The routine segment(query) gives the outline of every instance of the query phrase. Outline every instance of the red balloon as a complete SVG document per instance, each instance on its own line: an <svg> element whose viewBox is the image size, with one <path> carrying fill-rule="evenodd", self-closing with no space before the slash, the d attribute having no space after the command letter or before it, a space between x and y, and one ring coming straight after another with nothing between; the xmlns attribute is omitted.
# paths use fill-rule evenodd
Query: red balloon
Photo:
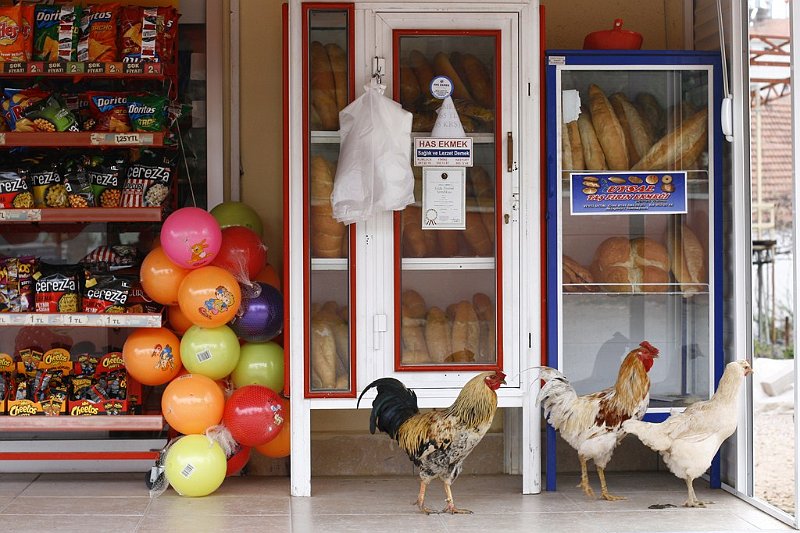
<svg viewBox="0 0 800 533"><path fill-rule="evenodd" d="M227 461L226 477L234 476L237 475L248 462L251 454L251 448L246 446L241 446Z"/></svg>
<svg viewBox="0 0 800 533"><path fill-rule="evenodd" d="M223 423L229 430L235 441L243 446L258 446L266 443L273 439L280 433L287 418L280 396L269 388L259 385L247 385L234 391L226 403L223 415Z"/></svg>
<svg viewBox="0 0 800 533"><path fill-rule="evenodd" d="M233 274L240 282L252 279L259 274L266 265L267 253L266 247L255 232L243 226L232 226L222 230L222 242L220 250L211 264L222 268Z"/></svg>

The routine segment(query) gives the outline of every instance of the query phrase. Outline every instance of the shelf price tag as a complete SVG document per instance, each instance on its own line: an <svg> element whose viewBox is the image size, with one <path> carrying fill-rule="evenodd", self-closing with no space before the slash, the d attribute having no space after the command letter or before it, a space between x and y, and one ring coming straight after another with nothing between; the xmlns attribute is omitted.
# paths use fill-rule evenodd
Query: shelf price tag
<svg viewBox="0 0 800 533"><path fill-rule="evenodd" d="M136 63L122 63L123 70L125 74L141 74L145 71L143 69L143 65L140 61Z"/></svg>
<svg viewBox="0 0 800 533"><path fill-rule="evenodd" d="M31 314L32 325L37 326L45 326L50 325L50 316L47 314Z"/></svg>
<svg viewBox="0 0 800 533"><path fill-rule="evenodd" d="M44 71L48 73L55 74L61 74L66 73L67 64L63 62L49 62L44 64ZM34 64L30 64L32 69Z"/></svg>
<svg viewBox="0 0 800 533"><path fill-rule="evenodd" d="M86 72L92 74L101 74L105 73L105 63L101 62L88 62L84 65L86 65Z"/></svg>
<svg viewBox="0 0 800 533"><path fill-rule="evenodd" d="M106 324L111 327L122 327L129 324L126 323L128 322L127 317L121 316L117 316L113 314L106 315Z"/></svg>
<svg viewBox="0 0 800 533"><path fill-rule="evenodd" d="M12 313L8 322L9 325L14 326L18 326L33 325L33 313Z"/></svg>
<svg viewBox="0 0 800 533"><path fill-rule="evenodd" d="M0 313L0 326L6 326L10 325L11 321L11 316L7 313Z"/></svg>
<svg viewBox="0 0 800 533"><path fill-rule="evenodd" d="M84 326L89 325L89 315L85 314L68 314L64 316L63 325L68 326Z"/></svg>
<svg viewBox="0 0 800 533"><path fill-rule="evenodd" d="M0 220L9 221L41 221L41 209L4 209L0 211Z"/></svg>
<svg viewBox="0 0 800 533"><path fill-rule="evenodd" d="M67 73L73 74L77 74L84 73L86 69L85 63L81 62L68 62L66 65L66 69Z"/></svg>
<svg viewBox="0 0 800 533"><path fill-rule="evenodd" d="M105 64L105 72L108 74L123 74L123 64L119 62L110 62Z"/></svg>
<svg viewBox="0 0 800 533"><path fill-rule="evenodd" d="M120 145L137 145L142 144L142 138L143 136L137 133L119 133L113 135L113 144ZM150 136L151 142L148 144L152 144L152 136Z"/></svg>
<svg viewBox="0 0 800 533"><path fill-rule="evenodd" d="M10 74L27 74L27 62L3 62L3 73Z"/></svg>

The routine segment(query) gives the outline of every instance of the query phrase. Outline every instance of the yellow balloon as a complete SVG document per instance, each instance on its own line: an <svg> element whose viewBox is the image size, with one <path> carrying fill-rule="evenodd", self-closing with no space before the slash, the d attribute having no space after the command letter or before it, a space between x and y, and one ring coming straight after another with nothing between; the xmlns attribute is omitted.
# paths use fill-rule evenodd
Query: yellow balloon
<svg viewBox="0 0 800 533"><path fill-rule="evenodd" d="M203 435L187 435L174 442L169 448L165 461L165 473L167 480L180 495L194 497L205 496L214 492L222 483L225 477L227 465L226 456L220 445Z"/></svg>

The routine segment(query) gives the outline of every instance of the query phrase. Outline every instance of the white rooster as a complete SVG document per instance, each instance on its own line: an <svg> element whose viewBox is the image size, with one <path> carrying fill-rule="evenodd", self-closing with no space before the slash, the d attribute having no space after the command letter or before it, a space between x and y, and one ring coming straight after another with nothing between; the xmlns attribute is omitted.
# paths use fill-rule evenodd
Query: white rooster
<svg viewBox="0 0 800 533"><path fill-rule="evenodd" d="M707 470L722 443L736 430L739 414L738 403L739 387L745 376L753 372L749 361L739 360L728 364L719 383L717 390L710 400L694 403L681 412L672 415L662 423L650 423L631 419L622 423L623 431L636 435L648 447L659 452L672 473L686 481L688 496L685 507L701 507L714 502L705 502L697 500L693 487L693 481Z"/></svg>

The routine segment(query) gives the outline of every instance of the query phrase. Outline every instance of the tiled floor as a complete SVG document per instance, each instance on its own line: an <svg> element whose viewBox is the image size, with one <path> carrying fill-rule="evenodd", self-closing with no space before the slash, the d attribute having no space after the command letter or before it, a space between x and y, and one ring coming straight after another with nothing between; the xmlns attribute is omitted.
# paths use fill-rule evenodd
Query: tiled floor
<svg viewBox="0 0 800 533"><path fill-rule="evenodd" d="M589 501L575 486L578 476L566 475L560 478L559 492L521 496L521 479L516 476L480 476L459 478L453 487L456 504L474 510L474 515L421 515L412 504L418 488L417 478L314 478L312 498L290 498L287 478L248 477L227 479L219 490L206 498L183 498L170 489L152 502L148 497L143 474L0 474L0 532L115 532L221 532L226 531L316 533L347 532L467 532L471 531L520 532L611 532L772 531L789 529L785 525L723 491L710 491L702 481L695 482L699 498L718 502L706 509L669 508L662 510L647 509L651 504L681 504L685 498L685 485L668 474L608 474L610 492L628 497L624 502ZM442 486L431 485L427 501L431 508L445 505Z"/></svg>

